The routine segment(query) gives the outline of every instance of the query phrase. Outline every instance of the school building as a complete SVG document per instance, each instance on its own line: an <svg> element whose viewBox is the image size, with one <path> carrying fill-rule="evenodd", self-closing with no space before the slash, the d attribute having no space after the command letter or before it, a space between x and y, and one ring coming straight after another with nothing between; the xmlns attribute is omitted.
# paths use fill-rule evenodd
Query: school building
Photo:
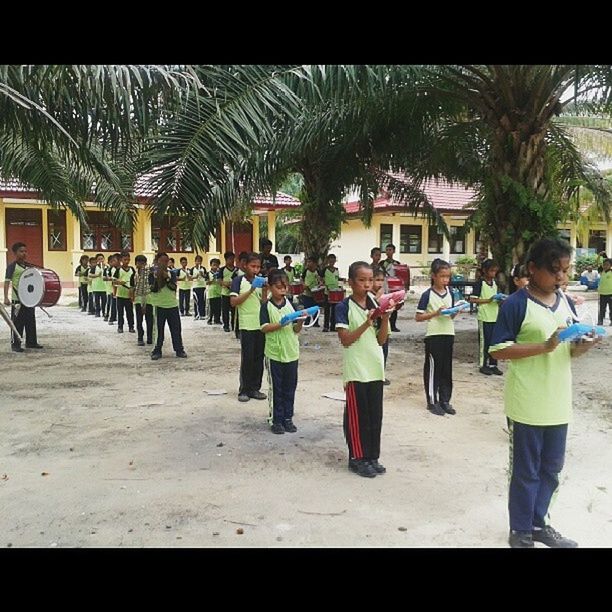
<svg viewBox="0 0 612 612"><path fill-rule="evenodd" d="M469 215L468 209L476 194L474 190L442 181L427 181L423 188L435 208L443 217L450 230L450 239L438 231L436 225L430 225L426 216L407 212L401 204L384 195L375 200L372 225L366 229L359 217L359 201L349 201L344 204L349 219L342 225L340 237L332 243L330 251L337 256L341 276L347 276L349 263L359 260L370 261L369 255L371 247L378 246L384 251L386 244L391 243L396 246L395 259L410 266L418 276L420 267L428 267L432 260L438 257L454 263L461 256L474 256L480 252L481 245L478 231L466 231L465 223ZM606 225L604 220L590 225L588 241L583 242L574 223L565 223L558 225L561 233L574 249L573 258L587 251L598 252L604 250L612 256L612 223Z"/></svg>
<svg viewBox="0 0 612 612"><path fill-rule="evenodd" d="M138 201L136 222L131 233L125 233L111 224L109 214L93 203L85 203L89 227L85 228L69 210L57 210L40 200L37 192L15 181L0 181L0 268L4 270L12 258L11 245L20 241L26 243L28 250L27 261L55 271L59 276L63 287L73 287L77 285L73 274L82 255L94 256L98 253L109 254L122 251L129 251L133 257L143 253L151 262L156 250L167 251L179 266L179 257L186 256L192 266L196 253L202 255L206 268L213 257L221 259L225 250L232 250L237 254L242 251L259 251L259 221L265 215L268 223L268 238L275 243L275 225L277 211L299 206L299 200L281 192L274 197L266 195L256 197L253 202L251 219L245 223L229 221L222 223L215 236L209 237L209 251L196 252L188 241L183 239L174 219L168 217L162 222L155 221L148 211L148 198L136 191Z"/></svg>

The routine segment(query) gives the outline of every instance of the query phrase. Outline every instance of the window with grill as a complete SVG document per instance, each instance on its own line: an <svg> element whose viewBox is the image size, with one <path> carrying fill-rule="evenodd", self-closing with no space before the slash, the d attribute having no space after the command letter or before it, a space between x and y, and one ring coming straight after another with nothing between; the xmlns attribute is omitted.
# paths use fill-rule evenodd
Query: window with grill
<svg viewBox="0 0 612 612"><path fill-rule="evenodd" d="M422 247L422 226L418 225L400 225L400 253L420 254Z"/></svg>
<svg viewBox="0 0 612 612"><path fill-rule="evenodd" d="M427 252L431 254L435 254L442 253L443 243L443 235L436 225L430 225L428 233L428 247Z"/></svg>
<svg viewBox="0 0 612 612"><path fill-rule="evenodd" d="M47 215L47 228L48 250L51 251L67 251L66 228L66 210L48 210Z"/></svg>
<svg viewBox="0 0 612 612"><path fill-rule="evenodd" d="M466 233L464 225L463 227L456 226L452 226L449 228L450 232L450 250L451 254L465 254L465 237Z"/></svg>
<svg viewBox="0 0 612 612"><path fill-rule="evenodd" d="M129 252L133 250L133 235L130 233L123 233L121 229L113 225L107 212L89 212L87 216L89 228L82 226L81 231L81 246L82 250L91 251L98 251L102 252L109 251L119 252L124 250Z"/></svg>
<svg viewBox="0 0 612 612"><path fill-rule="evenodd" d="M393 244L393 224L380 224L380 247L384 253L387 244Z"/></svg>
<svg viewBox="0 0 612 612"><path fill-rule="evenodd" d="M165 252L172 253L193 252L193 245L187 238L182 235L177 218L165 216L161 221L153 217L152 224L152 231L151 238L152 246L155 250Z"/></svg>

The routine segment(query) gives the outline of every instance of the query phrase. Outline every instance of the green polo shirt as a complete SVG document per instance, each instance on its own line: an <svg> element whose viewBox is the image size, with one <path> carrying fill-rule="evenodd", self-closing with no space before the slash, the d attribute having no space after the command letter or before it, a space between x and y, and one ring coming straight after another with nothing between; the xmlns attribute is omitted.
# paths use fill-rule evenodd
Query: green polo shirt
<svg viewBox="0 0 612 612"><path fill-rule="evenodd" d="M115 272L114 278L120 281L124 281L127 286L117 285L116 297L125 299L130 298L130 287L134 287L135 273L135 269L130 265L126 271L123 267L117 268Z"/></svg>
<svg viewBox="0 0 612 612"><path fill-rule="evenodd" d="M116 268L111 266L106 266L104 270L104 277L113 279L112 278L114 275ZM112 286L112 280L105 280L105 290L108 296L113 294Z"/></svg>
<svg viewBox="0 0 612 612"><path fill-rule="evenodd" d="M209 271L207 274L208 281L212 284L207 284L207 291L209 300L221 297L222 293L222 288L218 281L217 275L218 271L216 272Z"/></svg>
<svg viewBox="0 0 612 612"><path fill-rule="evenodd" d="M285 273L287 277L290 284L294 281L295 273L294 269L292 266L288 271L287 269L283 267L281 271Z"/></svg>
<svg viewBox="0 0 612 612"><path fill-rule="evenodd" d="M202 288L206 289L207 273L206 269L202 266L194 266L190 271L190 275L194 278L193 283L193 287L198 289Z"/></svg>
<svg viewBox="0 0 612 612"><path fill-rule="evenodd" d="M319 276L317 271L313 272L309 270L306 270L304 278L304 283L305 287L304 291L304 295L309 296L313 296L311 290L319 286Z"/></svg>
<svg viewBox="0 0 612 612"><path fill-rule="evenodd" d="M479 304L478 309L477 320L485 322L495 322L497 319L499 311L499 304L496 300L492 302L484 304ZM490 284L481 280L474 286L473 296L483 299L488 299L498 293L497 283L494 281Z"/></svg>
<svg viewBox="0 0 612 612"><path fill-rule="evenodd" d="M184 290L190 290L192 285L192 281L188 280L187 275L189 272L189 268L180 268L178 271L178 285L179 289Z"/></svg>
<svg viewBox="0 0 612 612"><path fill-rule="evenodd" d="M454 306L454 300L451 291L447 289L444 294L439 294L432 287L424 292L421 297L416 310L417 313L429 313L434 312L442 308L449 308ZM440 315L427 320L427 324L426 337L437 335L455 335L454 322L451 316Z"/></svg>
<svg viewBox="0 0 612 612"><path fill-rule="evenodd" d="M384 381L384 359L382 346L378 345L377 332L374 326L370 326L360 337L360 338L348 347L342 347L343 359L343 383L354 381L361 382ZM351 296L336 305L336 329L343 328L353 331L359 327L367 318L370 309L376 307L368 297L368 309L362 308Z"/></svg>
<svg viewBox="0 0 612 612"><path fill-rule="evenodd" d="M327 266L324 272L324 277L325 293L327 296L330 290L335 290L339 288L339 272L337 268L333 268L331 271Z"/></svg>
<svg viewBox="0 0 612 612"><path fill-rule="evenodd" d="M88 266L83 266L79 264L75 270L75 276L79 276L79 283L83 285L88 283L88 274L90 267Z"/></svg>
<svg viewBox="0 0 612 612"><path fill-rule="evenodd" d="M156 285L155 272L151 272L149 275L149 285L151 289L148 298L149 303L155 307L167 309L178 308L178 301L176 293L178 270L169 271L170 273L170 277L163 288L158 289Z"/></svg>
<svg viewBox="0 0 612 612"><path fill-rule="evenodd" d="M265 344L264 355L271 360L283 363L293 362L299 360L299 344L297 333L293 331L293 324L288 324L276 331L265 333ZM262 332L265 325L279 323L282 317L295 311L290 302L284 297L283 302L280 306L276 304L271 300L260 306L260 321Z"/></svg>
<svg viewBox="0 0 612 612"><path fill-rule="evenodd" d="M89 274L92 279L91 291L95 292L106 292L106 287L105 282L103 278L104 270L104 266L98 265L90 269Z"/></svg>
<svg viewBox="0 0 612 612"><path fill-rule="evenodd" d="M17 291L22 274L26 270L26 266L23 266L15 261L8 265L5 276L5 280L10 280L12 284L12 297L13 301L19 301L19 297Z"/></svg>
<svg viewBox="0 0 612 612"><path fill-rule="evenodd" d="M612 295L612 269L601 273L600 280L598 288L598 293L602 295Z"/></svg>
<svg viewBox="0 0 612 612"><path fill-rule="evenodd" d="M262 289L258 288L243 302L237 306L239 329L247 331L260 330L260 313ZM232 284L230 296L238 296L241 294L249 292L251 288L251 284L244 275L235 277Z"/></svg>
<svg viewBox="0 0 612 612"><path fill-rule="evenodd" d="M231 282L236 275L238 270L236 267L230 269L226 265L222 269L222 282ZM229 296L231 292L231 287L222 286L221 291L221 295L225 296Z"/></svg>
<svg viewBox="0 0 612 612"><path fill-rule="evenodd" d="M504 395L505 414L512 420L529 425L546 426L566 424L572 420L572 382L570 342L561 342L552 352L526 358L509 360L509 367L505 376ZM557 292L556 304L551 308L541 303L523 288L508 297L500 311L499 318L494 328L490 352L495 358L495 352L514 344L544 343L558 328L565 328L573 323L574 307Z"/></svg>

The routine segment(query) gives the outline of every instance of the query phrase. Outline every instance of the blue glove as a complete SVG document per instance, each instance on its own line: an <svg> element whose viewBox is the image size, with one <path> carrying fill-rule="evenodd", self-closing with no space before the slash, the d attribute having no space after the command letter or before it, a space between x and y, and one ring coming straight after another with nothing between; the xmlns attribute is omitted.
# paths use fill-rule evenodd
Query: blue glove
<svg viewBox="0 0 612 612"><path fill-rule="evenodd" d="M266 279L265 278L260 276L256 276L251 282L252 287L257 288L261 288L265 285L266 281Z"/></svg>
<svg viewBox="0 0 612 612"><path fill-rule="evenodd" d="M441 312L442 315L447 315L449 316L457 313L463 310L470 308L470 304L469 303L465 303L449 308L443 309Z"/></svg>
<svg viewBox="0 0 612 612"><path fill-rule="evenodd" d="M492 297L493 300L499 302L503 301L504 300L508 297L508 295L503 293L498 293L493 296Z"/></svg>
<svg viewBox="0 0 612 612"><path fill-rule="evenodd" d="M584 335L593 332L598 336L606 336L606 330L600 326L593 326L580 323L572 325L561 331L558 335L560 341L572 341L578 339Z"/></svg>
<svg viewBox="0 0 612 612"><path fill-rule="evenodd" d="M283 326L295 321L306 314L310 317L314 317L321 308L318 306L313 306L306 309L296 311L290 314L284 315L280 320L280 325Z"/></svg>

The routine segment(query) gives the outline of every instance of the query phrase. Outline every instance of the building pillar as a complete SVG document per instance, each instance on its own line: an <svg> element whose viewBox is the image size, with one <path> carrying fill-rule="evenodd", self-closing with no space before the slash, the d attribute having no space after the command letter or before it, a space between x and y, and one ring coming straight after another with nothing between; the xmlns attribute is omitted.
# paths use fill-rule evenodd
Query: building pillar
<svg viewBox="0 0 612 612"><path fill-rule="evenodd" d="M228 249L228 245L226 243L226 221L225 221L221 223L220 232L221 230L221 249L222 253L226 253ZM223 261L221 265L224 265ZM230 222L231 224L231 221L227 221Z"/></svg>
<svg viewBox="0 0 612 612"><path fill-rule="evenodd" d="M570 258L570 274L572 277L575 273L576 255L577 235L576 226L573 222L570 227L570 246L572 250Z"/></svg>
<svg viewBox="0 0 612 612"><path fill-rule="evenodd" d="M272 241L273 245L272 250L273 252L277 252L277 248L275 234L276 212L277 211L271 210L267 212L268 229L268 233L267 238ZM256 250L258 252L260 252L259 243Z"/></svg>
<svg viewBox="0 0 612 612"><path fill-rule="evenodd" d="M72 248L71 251L72 270L73 272L80 263L80 259L84 252L81 247L81 228L79 219L72 214L69 210L66 210L67 218L67 236L70 240ZM77 286L78 280L73 278L72 286Z"/></svg>
<svg viewBox="0 0 612 612"><path fill-rule="evenodd" d="M260 252L260 221L258 215L254 214L252 217L252 250L255 252Z"/></svg>
<svg viewBox="0 0 612 612"><path fill-rule="evenodd" d="M610 223L609 223L607 227L606 244L605 250L608 257L612 257L612 222Z"/></svg>
<svg viewBox="0 0 612 612"><path fill-rule="evenodd" d="M152 265L153 260L155 256L155 250L152 243L152 220L150 212L148 209L140 209L138 212L138 222L142 222L143 228L143 248L142 252L147 258L148 265Z"/></svg>
<svg viewBox="0 0 612 612"><path fill-rule="evenodd" d="M443 238L442 257L443 260L449 262L450 260L450 242L445 234L443 234ZM450 230L450 220L445 219L445 222Z"/></svg>
<svg viewBox="0 0 612 612"><path fill-rule="evenodd" d="M5 207L4 203L2 199L0 199L0 270L4 271L8 265L7 256L6 237L5 214Z"/></svg>
<svg viewBox="0 0 612 612"><path fill-rule="evenodd" d="M422 237L421 256L424 257L423 261L427 261L428 254L429 240L429 223L425 221L422 225Z"/></svg>

